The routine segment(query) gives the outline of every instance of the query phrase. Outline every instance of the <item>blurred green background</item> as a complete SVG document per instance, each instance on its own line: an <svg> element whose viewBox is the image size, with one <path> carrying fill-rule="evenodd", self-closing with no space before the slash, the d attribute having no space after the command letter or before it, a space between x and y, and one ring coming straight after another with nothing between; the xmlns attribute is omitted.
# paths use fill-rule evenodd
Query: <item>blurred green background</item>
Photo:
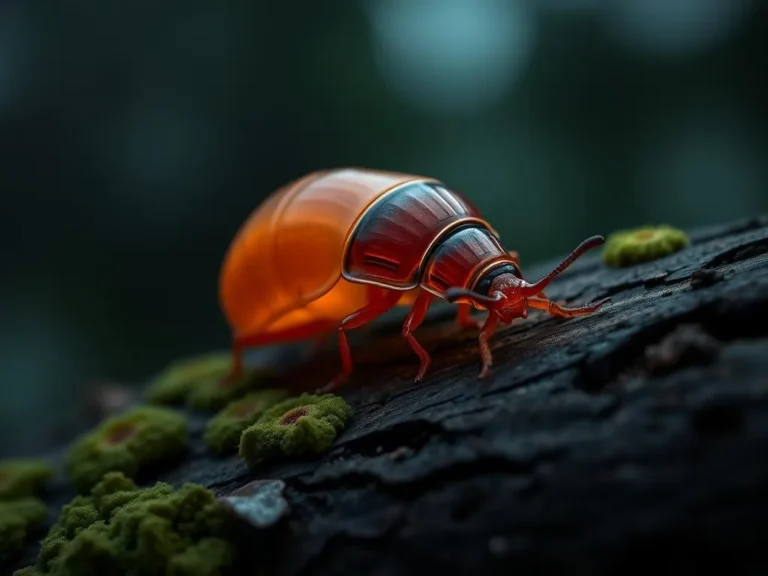
<svg viewBox="0 0 768 576"><path fill-rule="evenodd" d="M0 302L0 455L38 451L82 426L86 392L95 381L140 382L174 357L227 347L230 337L217 303L217 273L228 243L249 212L276 187L313 169L350 165L406 171L439 177L470 196L523 259L523 264L563 253L587 236L647 222L669 222L686 228L768 211L766 52L768 15L765 2L734 0L397 0L282 3L135 0L131 2L0 0L0 189L3 193Z"/></svg>

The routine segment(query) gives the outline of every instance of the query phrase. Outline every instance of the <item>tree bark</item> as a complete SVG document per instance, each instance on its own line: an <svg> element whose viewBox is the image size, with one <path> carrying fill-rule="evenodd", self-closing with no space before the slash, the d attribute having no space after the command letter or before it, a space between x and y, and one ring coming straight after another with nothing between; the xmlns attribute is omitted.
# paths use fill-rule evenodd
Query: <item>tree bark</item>
<svg viewBox="0 0 768 576"><path fill-rule="evenodd" d="M536 312L498 332L492 341L494 370L481 381L476 331L453 328L454 308L437 306L416 335L434 357L424 383L412 383L419 363L399 334L403 311L394 312L354 345L355 378L340 392L354 408L354 416L328 455L281 462L250 472L238 457L212 458L199 439L207 416L192 414L194 448L184 465L157 478L174 483L200 482L223 496L255 479L283 479L291 514L254 541L253 573L284 575L418 575L429 569L449 574L574 573L594 575L648 572L698 574L705 568L727 567L728 574L767 574L768 453L768 217L690 232L693 245L664 259L623 269L607 269L594 253L581 258L546 290L551 299L574 305L610 296L613 301L591 317L563 320ZM287 374L285 384L308 391L332 377L340 364L333 346ZM556 261L522 269L533 280L552 268ZM55 507L71 497L64 488L54 497Z"/></svg>

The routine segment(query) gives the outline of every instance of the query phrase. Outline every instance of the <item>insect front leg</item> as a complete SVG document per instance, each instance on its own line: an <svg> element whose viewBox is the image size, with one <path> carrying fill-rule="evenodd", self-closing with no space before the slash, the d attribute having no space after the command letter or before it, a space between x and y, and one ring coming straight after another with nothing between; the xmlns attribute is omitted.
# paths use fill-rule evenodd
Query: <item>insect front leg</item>
<svg viewBox="0 0 768 576"><path fill-rule="evenodd" d="M472 307L470 304L460 303L458 306L458 310L456 318L456 322L459 327L469 329L481 329L483 325L483 321L471 316Z"/></svg>
<svg viewBox="0 0 768 576"><path fill-rule="evenodd" d="M350 348L346 334L347 330L358 328L372 321L394 307L403 294L398 291L377 288L369 290L369 304L344 318L338 328L338 341L340 350L342 369L338 376L327 385L317 390L318 393L328 392L337 388L347 381L352 372L353 366Z"/></svg>
<svg viewBox="0 0 768 576"><path fill-rule="evenodd" d="M527 305L532 308L542 310L555 316L566 318L570 318L592 314L600 308L606 303L610 301L609 297L591 304L579 307L569 308L563 306L555 302L545 299L536 297L527 299Z"/></svg>
<svg viewBox="0 0 768 576"><path fill-rule="evenodd" d="M413 335L412 331L418 328L423 321L433 298L432 294L424 290L419 293L419 294L404 322L402 329L402 333L408 342L412 349L418 356L420 360L420 366L415 381L418 382L422 381L431 361L430 355L419 343Z"/></svg>
<svg viewBox="0 0 768 576"><path fill-rule="evenodd" d="M500 318L495 314L491 313L488 316L482 328L478 338L481 357L483 363L479 378L484 378L490 373L490 369L492 365L492 355L488 341L494 334Z"/></svg>

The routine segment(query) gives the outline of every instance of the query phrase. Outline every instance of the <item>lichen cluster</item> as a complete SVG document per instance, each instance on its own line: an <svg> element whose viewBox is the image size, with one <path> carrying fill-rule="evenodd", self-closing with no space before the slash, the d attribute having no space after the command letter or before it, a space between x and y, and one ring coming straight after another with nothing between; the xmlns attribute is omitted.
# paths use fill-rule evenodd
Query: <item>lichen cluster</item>
<svg viewBox="0 0 768 576"><path fill-rule="evenodd" d="M0 564L10 561L22 552L31 534L42 528L47 519L48 514L46 506L38 496L46 483L55 473L52 467L46 460L31 458L0 460Z"/></svg>
<svg viewBox="0 0 768 576"><path fill-rule="evenodd" d="M45 483L54 475L54 471L50 464L42 459L27 458L0 460L0 501L5 501L30 496L37 494Z"/></svg>
<svg viewBox="0 0 768 576"><path fill-rule="evenodd" d="M31 534L43 527L48 517L47 507L40 499L33 497L23 497L12 500L0 502L0 565L13 559L22 552Z"/></svg>
<svg viewBox="0 0 768 576"><path fill-rule="evenodd" d="M207 423L202 437L210 451L220 454L239 453L249 467L276 457L321 453L329 449L352 415L352 408L340 396L303 394L293 397L283 389L253 389L253 371L242 381L223 386L221 379L229 370L229 356L213 355L206 358L176 364L157 379L148 394L150 402L104 420L101 424L73 441L66 456L65 471L79 494L65 507L43 540L36 564L14 572L15 576L46 576L139 574L149 576L210 576L224 574L233 563L236 552L232 522L236 514L215 500L211 492L200 485L187 484L177 490L165 483L139 488L138 484L151 474L180 461L188 451L189 429L185 413L165 405L181 401L194 408L219 410ZM0 462L0 563L19 556L35 530L42 531L48 520L48 509L37 494L55 472L46 461L29 459Z"/></svg>
<svg viewBox="0 0 768 576"><path fill-rule="evenodd" d="M194 409L210 411L220 410L230 402L241 397L259 384L265 382L273 375L268 368L246 368L242 376L231 381L225 379L231 367L231 355L227 353L210 353L178 360L170 364L153 378L145 394L146 401L152 404L170 405L185 404Z"/></svg>
<svg viewBox="0 0 768 576"><path fill-rule="evenodd" d="M266 410L258 421L244 430L240 438L239 455L251 466L255 466L265 461L282 455L293 456L312 453L317 454L329 449L352 415L352 410L342 397L331 394L319 395L303 394L283 401Z"/></svg>
<svg viewBox="0 0 768 576"><path fill-rule="evenodd" d="M125 413L108 418L94 430L81 437L71 446L67 458L67 472L74 483L81 492L89 491L107 472L118 471L133 479L144 469L158 463L176 460L185 454L187 448L188 432L186 417L166 407L140 406Z"/></svg>
<svg viewBox="0 0 768 576"><path fill-rule="evenodd" d="M661 258L685 248L689 243L689 239L683 231L667 225L652 227L645 227L628 230L622 230L615 232L608 237L602 253L604 263L608 266L615 267L624 267Z"/></svg>
<svg viewBox="0 0 768 576"><path fill-rule="evenodd" d="M79 495L63 508L61 514L44 539L35 565L16 571L13 576L76 575L107 576L121 574L132 574L146 576L217 576L233 565L236 551L231 541L231 518L217 502L210 491L199 485L187 484L175 491L169 484L159 483L149 488L141 488L120 472L110 472L86 495Z"/></svg>
<svg viewBox="0 0 768 576"><path fill-rule="evenodd" d="M209 449L213 452L219 454L233 453L237 452L241 434L247 428L259 420L265 410L288 397L288 392L278 389L269 389L250 393L238 400L232 402L208 421L204 433L204 441Z"/></svg>

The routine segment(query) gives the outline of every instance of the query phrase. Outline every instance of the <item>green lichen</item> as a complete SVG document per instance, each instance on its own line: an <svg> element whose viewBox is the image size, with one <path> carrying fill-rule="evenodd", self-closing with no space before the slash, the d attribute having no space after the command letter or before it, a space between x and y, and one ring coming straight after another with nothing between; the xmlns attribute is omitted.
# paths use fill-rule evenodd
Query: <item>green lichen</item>
<svg viewBox="0 0 768 576"><path fill-rule="evenodd" d="M254 424L244 430L241 436L239 454L251 467L282 454L289 456L311 453L317 454L326 451L333 444L339 431L343 429L352 414L351 408L341 397L329 394L319 396L307 394L301 395L281 402L266 410L261 418Z"/></svg>
<svg viewBox="0 0 768 576"><path fill-rule="evenodd" d="M605 264L612 267L624 267L661 258L685 248L690 243L687 235L681 230L665 225L654 227L645 227L629 230L621 230L610 235L605 244L602 256Z"/></svg>
<svg viewBox="0 0 768 576"><path fill-rule="evenodd" d="M219 576L233 565L236 551L231 541L233 526L229 515L217 502L210 491L199 485L187 484L175 491L170 484L158 483L149 488L138 488L131 479L118 472L106 474L87 496L79 495L63 507L60 517L43 540L36 564L18 571L13 576L115 576L119 575L154 576Z"/></svg>
<svg viewBox="0 0 768 576"><path fill-rule="evenodd" d="M51 465L46 460L31 458L0 460L0 501L11 500L36 495L47 481L55 474Z"/></svg>
<svg viewBox="0 0 768 576"><path fill-rule="evenodd" d="M168 460L174 460L183 456L187 449L188 431L186 417L168 408L142 406L122 414L106 419L99 427L77 440L70 449L67 459L67 473L81 492L86 492L99 481L106 472L118 471L134 479L143 469Z"/></svg>
<svg viewBox="0 0 768 576"><path fill-rule="evenodd" d="M159 404L177 404L185 402L191 390L200 383L213 379L217 379L226 374L231 365L231 358L229 354L212 353L178 360L171 363L154 378L146 393L146 397L149 402Z"/></svg>
<svg viewBox="0 0 768 576"><path fill-rule="evenodd" d="M288 396L287 391L276 389L269 389L250 393L238 400L234 401L208 421L204 434L204 440L209 449L217 454L233 453L237 452L241 434L248 427L258 421L266 410L281 401L285 400Z"/></svg>
<svg viewBox="0 0 768 576"><path fill-rule="evenodd" d="M47 520L48 512L44 503L36 497L23 497L13 500L0 502L0 565L13 559L23 551L31 533L42 528Z"/></svg>
<svg viewBox="0 0 768 576"><path fill-rule="evenodd" d="M229 381L225 379L231 368L232 359L230 353L210 353L173 362L154 378L146 391L145 398L150 404L186 404L194 409L210 411L220 410L233 400L239 398L272 376L272 372L266 368L245 368L243 376Z"/></svg>

